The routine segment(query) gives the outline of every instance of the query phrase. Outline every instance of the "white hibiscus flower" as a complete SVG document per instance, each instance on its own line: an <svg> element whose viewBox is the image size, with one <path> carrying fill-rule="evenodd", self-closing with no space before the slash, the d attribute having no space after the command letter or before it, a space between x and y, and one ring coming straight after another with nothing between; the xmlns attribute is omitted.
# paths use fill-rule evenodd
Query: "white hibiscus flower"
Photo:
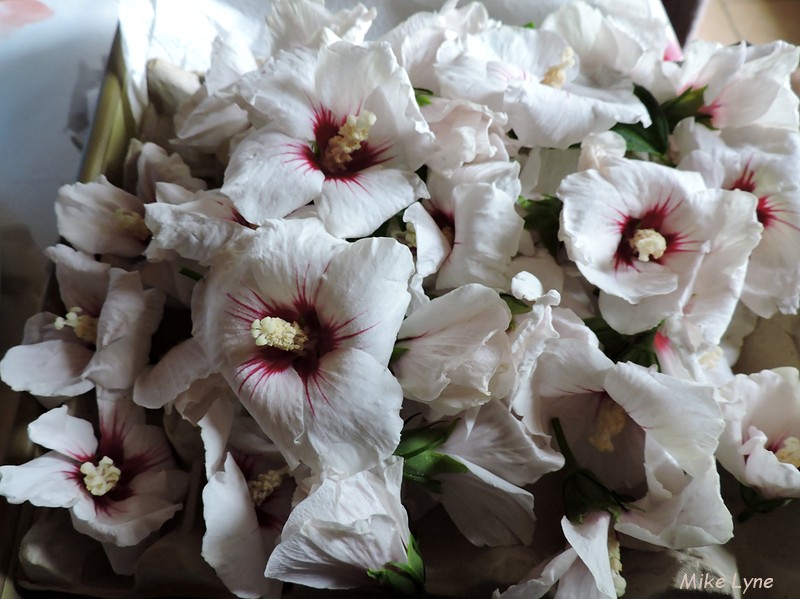
<svg viewBox="0 0 800 599"><path fill-rule="evenodd" d="M762 227L756 220L755 197L739 191L708 190L699 174L680 171L656 164L606 157L602 170L587 170L568 176L559 187L558 196L564 202L559 237L565 244L568 254L588 281L600 288L599 307L604 318L617 331L630 334L653 328L668 315L685 313L707 328L709 339L717 344L730 319L742 289L748 256L759 240Z"/></svg>
<svg viewBox="0 0 800 599"><path fill-rule="evenodd" d="M247 221L259 224L269 218L282 217L313 201L323 222L331 233L339 237L358 237L370 234L383 222L418 199L428 196L424 183L415 173L432 151L433 136L419 111L407 76L386 44L359 46L339 42L317 52L301 51L281 54L278 58L242 80L239 85L239 95L258 129L238 145L227 168L222 192L227 194Z"/></svg>
<svg viewBox="0 0 800 599"><path fill-rule="evenodd" d="M493 110L508 113L509 125L522 145L564 148L581 141L587 134L606 131L619 122L649 124L649 117L643 105L634 95L632 81L607 69L589 73L583 73L574 51L557 32L504 26L446 43L447 51L440 50L441 59L435 66L443 96L466 99L486 105Z"/></svg>
<svg viewBox="0 0 800 599"><path fill-rule="evenodd" d="M393 456L382 464L339 480L329 478L324 481L293 509L283 529L280 542L270 557L265 573L267 577L317 588L340 589L353 588L370 584L367 570L380 570L389 562L406 563L410 537L407 514L400 500L400 488L402 480L402 460Z"/></svg>
<svg viewBox="0 0 800 599"><path fill-rule="evenodd" d="M409 250L393 240L373 238L350 244L327 235L318 219L268 221L254 235L215 259L203 284L204 292L194 304L195 334L201 346L272 441L278 445L292 468L300 461L314 468L327 468L347 472L361 471L391 454L397 444L402 424L399 413L403 390L386 367L409 299L408 281L414 268Z"/></svg>
<svg viewBox="0 0 800 599"><path fill-rule="evenodd" d="M69 508L75 529L99 541L124 547L135 545L157 530L182 507L179 502L187 490L188 476L176 468L170 447L161 429L145 424L143 411L123 397L101 400L99 441L90 422L69 415L66 406L52 409L41 416L29 426L29 439L51 451L23 465L0 467L0 493L12 503L27 501L40 507Z"/></svg>
<svg viewBox="0 0 800 599"><path fill-rule="evenodd" d="M724 400L723 409L726 424L717 454L718 461L743 484L755 489L765 498L800 497L800 397L800 376L796 368L778 368L748 375L738 375L719 390Z"/></svg>
<svg viewBox="0 0 800 599"><path fill-rule="evenodd" d="M63 403L63 396L76 396L92 389L96 384L109 389L125 389L133 386L134 380L147 363L152 335L161 320L164 298L160 291L144 289L138 273L127 272L95 261L89 256L63 245L50 247L46 252L56 264L56 276L67 312L63 317L45 311L34 316L27 322L22 345L11 348L0 362L0 376L13 389L44 397L53 397L57 403Z"/></svg>

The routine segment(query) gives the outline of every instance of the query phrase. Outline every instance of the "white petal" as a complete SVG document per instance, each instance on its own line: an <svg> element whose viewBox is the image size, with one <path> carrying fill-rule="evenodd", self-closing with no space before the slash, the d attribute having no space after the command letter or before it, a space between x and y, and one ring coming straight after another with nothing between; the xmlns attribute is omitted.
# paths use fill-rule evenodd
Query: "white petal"
<svg viewBox="0 0 800 599"><path fill-rule="evenodd" d="M521 486L534 482L544 474L559 469L564 463L560 459L544 461L540 456L540 452L520 421L515 418L501 402L489 401L480 408L474 421L468 423L466 419L460 419L447 441L437 449L438 452L453 455L471 462L516 485Z"/></svg>
<svg viewBox="0 0 800 599"><path fill-rule="evenodd" d="M344 350L327 354L320 362L318 375L309 386L309 400L315 409L315 415L306 415L308 441L324 466L343 472L354 472L368 468L392 454L399 441L402 422L399 413L402 400L402 390L394 377L371 357L357 350Z"/></svg>
<svg viewBox="0 0 800 599"><path fill-rule="evenodd" d="M72 510L73 524L77 530L101 542L108 542L123 547L135 545L157 530L181 508L182 504L176 504L155 495L135 495L130 498L114 504L114 513L106 514L82 511Z"/></svg>
<svg viewBox="0 0 800 599"><path fill-rule="evenodd" d="M381 364L387 364L391 355L394 343L409 301L408 282L413 271L413 261L408 249L394 240L374 238L361 240L349 245L332 257L321 277L315 301L319 316L338 329L336 333L342 340L341 346L357 348L371 355Z"/></svg>
<svg viewBox="0 0 800 599"><path fill-rule="evenodd" d="M451 251L451 247L431 216L421 203L417 202L407 208L403 214L403 221L413 228L416 238L416 270L418 275L423 278L436 272Z"/></svg>
<svg viewBox="0 0 800 599"><path fill-rule="evenodd" d="M389 561L405 562L408 539L407 516L400 502L400 482L402 478L402 460L391 458L387 465L381 465L370 471L363 471L342 480L327 479L292 511L283 531L281 542L272 553L265 572L267 576L320 588L351 588L367 584L366 569L381 568Z"/></svg>
<svg viewBox="0 0 800 599"><path fill-rule="evenodd" d="M606 512L593 512L585 516L582 524L575 525L565 517L561 520L562 529L567 540L577 553L582 562L587 566L592 575L596 588L602 593L610 597L616 597L615 587L611 573L608 548L608 537L610 521L610 515Z"/></svg>
<svg viewBox="0 0 800 599"><path fill-rule="evenodd" d="M138 404L144 407L153 409L163 407L166 403L175 399L179 394L188 389L193 382L207 377L215 370L201 344L195 338L191 338L170 349L155 366L144 369L136 380L133 393L133 400Z"/></svg>
<svg viewBox="0 0 800 599"><path fill-rule="evenodd" d="M665 449L674 457L685 471L692 476L706 470L708 458L714 454L724 424L712 387L678 379L649 370L634 364L620 362L609 372L605 380L605 388L618 404Z"/></svg>
<svg viewBox="0 0 800 599"><path fill-rule="evenodd" d="M41 507L68 507L83 499L88 499L85 491L80 488L80 482L72 478L78 467L75 463L54 452L50 452L25 464L18 466L0 466L0 493L11 503L17 504L26 501Z"/></svg>
<svg viewBox="0 0 800 599"><path fill-rule="evenodd" d="M251 598L260 597L265 593L268 585L264 572L271 547L264 547L253 503L248 490L247 483L232 456L228 454L224 468L211 477L203 490L203 506L206 531L203 537L202 556L214 569L231 592L238 596Z"/></svg>
<svg viewBox="0 0 800 599"><path fill-rule="evenodd" d="M423 402L433 402L454 379L454 372L484 346L493 335L506 329L511 316L508 307L495 291L481 285L474 284L464 286L433 300L416 311L404 321L398 335L399 347L408 350L393 363L392 367L408 397ZM488 390L479 382L491 378L498 366L497 359L483 364L483 371L470 373L479 383L481 393Z"/></svg>
<svg viewBox="0 0 800 599"><path fill-rule="evenodd" d="M492 287L507 289L511 286L509 268L511 257L516 254L523 228L523 220L515 211L516 196L511 196L492 184L477 183L460 185L453 190L454 222L455 238L453 250L440 269L436 284L437 289L446 289L469 283L480 283Z"/></svg>
<svg viewBox="0 0 800 599"><path fill-rule="evenodd" d="M97 441L91 422L69 415L65 405L48 411L29 425L28 431L31 441L80 462L94 459L97 446Z"/></svg>
<svg viewBox="0 0 800 599"><path fill-rule="evenodd" d="M321 192L325 175L309 157L311 151L308 143L264 128L253 133L239 143L229 162L221 192L230 197L237 209L250 223L261 224L267 219L282 217L318 198ZM274 183L278 180L282 181L281 186Z"/></svg>
<svg viewBox="0 0 800 599"><path fill-rule="evenodd" d="M320 217L333 235L342 238L364 237L372 233L389 218L409 206L418 199L429 197L423 181L414 173L380 166L376 166L358 172L347 178L327 178L322 188L322 193L318 203Z"/></svg>
<svg viewBox="0 0 800 599"><path fill-rule="evenodd" d="M48 396L77 396L95 387L93 382L84 378L83 371L94 355L93 351L79 344L55 340L35 344L17 346L10 349L0 362L0 378L15 391L26 391L35 395Z"/></svg>
<svg viewBox="0 0 800 599"><path fill-rule="evenodd" d="M535 521L533 510L534 498L529 492L515 486L486 470L465 460L459 460L468 468L469 472L442 475L438 478L442 481L442 503L458 528L470 542L478 546L501 546L519 544L528 544L532 541Z"/></svg>
<svg viewBox="0 0 800 599"><path fill-rule="evenodd" d="M152 336L160 322L163 310L164 294L157 290L144 290L139 273L130 273L112 268L108 295L99 316L97 326L97 350L85 371L85 376L97 384L110 389L124 389L132 387L137 376L147 362Z"/></svg>
<svg viewBox="0 0 800 599"><path fill-rule="evenodd" d="M90 254L110 253L121 256L132 257L140 255L146 246L145 242L125 230L115 212L121 210L142 216L144 210L142 200L110 184L104 176L96 183L78 183L61 187L55 206L59 232L75 247Z"/></svg>

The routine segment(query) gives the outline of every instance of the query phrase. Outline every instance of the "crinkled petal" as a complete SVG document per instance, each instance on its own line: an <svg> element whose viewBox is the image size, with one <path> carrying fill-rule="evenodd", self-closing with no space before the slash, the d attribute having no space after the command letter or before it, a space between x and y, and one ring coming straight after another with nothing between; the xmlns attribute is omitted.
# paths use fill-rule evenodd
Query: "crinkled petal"
<svg viewBox="0 0 800 599"><path fill-rule="evenodd" d="M534 482L544 474L561 468L564 463L560 456L550 459L544 457L521 422L514 417L503 404L497 401L490 401L479 408L474 420L460 419L447 441L438 448L438 452L457 456L485 469L513 484L523 486Z"/></svg>
<svg viewBox="0 0 800 599"><path fill-rule="evenodd" d="M239 597L254 598L264 596L270 583L265 577L264 572L271 547L265 546L260 531L253 503L248 490L247 483L232 457L229 453L223 469L210 477L202 493L206 531L203 537L202 548L203 558L211 565L230 591Z"/></svg>

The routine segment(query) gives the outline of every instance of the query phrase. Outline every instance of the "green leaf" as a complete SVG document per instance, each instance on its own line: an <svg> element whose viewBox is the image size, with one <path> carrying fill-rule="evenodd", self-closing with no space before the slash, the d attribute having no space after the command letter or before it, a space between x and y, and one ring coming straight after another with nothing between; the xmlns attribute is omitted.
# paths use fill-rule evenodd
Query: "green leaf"
<svg viewBox="0 0 800 599"><path fill-rule="evenodd" d="M534 21L530 21L524 25L523 24L523 28L531 29L535 29L536 27L535 23Z"/></svg>
<svg viewBox="0 0 800 599"><path fill-rule="evenodd" d="M401 440L394 452L395 455L408 459L426 451L431 451L439 447L449 438L458 422L458 418L448 423L437 422L427 426L415 429L406 430L401 433Z"/></svg>
<svg viewBox="0 0 800 599"><path fill-rule="evenodd" d="M501 292L500 296L506 303L510 310L513 315L518 315L527 313L531 311L532 307L520 300L508 294L502 294Z"/></svg>
<svg viewBox="0 0 800 599"><path fill-rule="evenodd" d="M641 123L627 124L619 123L610 129L621 135L626 141L628 151L649 153L664 157L668 149L668 145L670 128L666 117L654 96L643 87L636 85L634 89L634 93L644 105L647 110L652 122L650 126L645 128Z"/></svg>
<svg viewBox="0 0 800 599"><path fill-rule="evenodd" d="M545 247L553 257L557 257L560 244L558 237L560 225L560 214L564 203L554 196L545 196L541 199L528 201L523 206L527 212L524 221L525 229L536 231Z"/></svg>

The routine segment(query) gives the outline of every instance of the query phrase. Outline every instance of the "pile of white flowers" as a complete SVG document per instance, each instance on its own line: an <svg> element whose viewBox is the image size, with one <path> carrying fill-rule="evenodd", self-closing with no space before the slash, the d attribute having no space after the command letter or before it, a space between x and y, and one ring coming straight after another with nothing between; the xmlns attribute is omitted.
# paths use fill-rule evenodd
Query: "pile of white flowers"
<svg viewBox="0 0 800 599"><path fill-rule="evenodd" d="M378 586L397 596L425 596L426 552L438 550L428 526L456 532L450 564L463 544L485 553L514 546L517 566L486 567L481 580L457 578L438 567L434 590L464 596L477 584L503 599L558 596L615 598L625 593L625 547L682 549L727 543L733 535L733 518L720 493L719 464L747 488L748 515L800 495L800 377L794 367L734 375L731 366L757 317L797 313L800 300L800 140L797 99L787 83L800 51L783 42L754 46L691 42L680 56L663 27L631 15L608 14L579 0L524 28L493 21L478 2L415 15L373 42L363 41L376 12L361 6L334 13L313 0L275 0L266 37L255 43L233 33L215 40L210 71L173 117L165 149L146 139L133 143L121 187L101 180L62 187L55 207L63 243L50 248L64 311L39 313L26 324L24 340L0 361L3 382L37 396L47 411L28 427L31 440L49 450L26 464L0 467L0 493L11 502L68 510L75 529L102 544L116 573L136 575L139 556L174 529L173 518L198 497L196 549L230 592L240 597L280 597L282 582L328 589Z"/></svg>

